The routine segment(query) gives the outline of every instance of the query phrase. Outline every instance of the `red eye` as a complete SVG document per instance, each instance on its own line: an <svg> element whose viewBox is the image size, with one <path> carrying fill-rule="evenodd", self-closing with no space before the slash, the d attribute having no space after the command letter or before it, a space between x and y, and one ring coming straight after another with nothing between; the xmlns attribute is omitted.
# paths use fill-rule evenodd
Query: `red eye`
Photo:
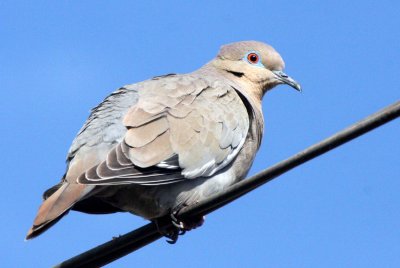
<svg viewBox="0 0 400 268"><path fill-rule="evenodd" d="M259 61L259 56L255 53L250 53L247 55L247 59L250 63L254 64L257 64Z"/></svg>

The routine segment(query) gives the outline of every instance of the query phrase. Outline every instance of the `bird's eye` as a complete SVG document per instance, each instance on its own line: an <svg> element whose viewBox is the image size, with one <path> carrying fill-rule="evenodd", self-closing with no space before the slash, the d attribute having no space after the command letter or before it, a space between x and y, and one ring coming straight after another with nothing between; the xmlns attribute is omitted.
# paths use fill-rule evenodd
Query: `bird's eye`
<svg viewBox="0 0 400 268"><path fill-rule="evenodd" d="M250 53L247 55L247 59L249 63L256 64L259 62L259 58L258 54L254 53Z"/></svg>

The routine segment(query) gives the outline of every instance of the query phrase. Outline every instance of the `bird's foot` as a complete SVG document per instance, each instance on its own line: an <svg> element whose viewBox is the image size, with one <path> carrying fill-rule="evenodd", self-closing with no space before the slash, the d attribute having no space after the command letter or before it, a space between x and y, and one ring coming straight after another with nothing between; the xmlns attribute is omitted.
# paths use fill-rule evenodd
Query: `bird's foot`
<svg viewBox="0 0 400 268"><path fill-rule="evenodd" d="M205 217L203 216L193 217L188 220L183 221L179 220L178 219L176 215L178 213L171 213L170 218L171 216L172 223L173 225L179 229L179 230L184 232L189 231L198 227L202 226L205 220Z"/></svg>
<svg viewBox="0 0 400 268"><path fill-rule="evenodd" d="M178 219L177 215L178 211L174 211L169 215L169 219L172 223L173 227L171 228L166 229L164 228L160 228L161 222L162 221L166 218L157 220L155 222L160 233L167 238L168 238L167 243L174 244L176 243L180 235L184 235L186 232L201 226L204 222L206 217L202 216L198 217L193 217L189 219L182 220Z"/></svg>

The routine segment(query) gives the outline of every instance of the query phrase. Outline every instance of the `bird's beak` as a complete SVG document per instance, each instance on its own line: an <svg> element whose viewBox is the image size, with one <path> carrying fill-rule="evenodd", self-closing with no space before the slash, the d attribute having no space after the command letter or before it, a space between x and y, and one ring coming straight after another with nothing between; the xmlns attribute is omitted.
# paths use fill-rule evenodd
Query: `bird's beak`
<svg viewBox="0 0 400 268"><path fill-rule="evenodd" d="M293 79L285 73L282 71L273 71L277 78L281 83L286 84L292 87L298 91L300 92L302 91L301 88L300 84Z"/></svg>

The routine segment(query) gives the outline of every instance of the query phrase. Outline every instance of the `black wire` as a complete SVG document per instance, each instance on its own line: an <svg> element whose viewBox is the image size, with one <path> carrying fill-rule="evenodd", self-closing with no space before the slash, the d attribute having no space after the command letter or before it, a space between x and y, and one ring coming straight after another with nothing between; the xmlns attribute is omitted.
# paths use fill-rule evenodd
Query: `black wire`
<svg viewBox="0 0 400 268"><path fill-rule="evenodd" d="M53 267L67 268L77 267L101 267L134 251L162 237L155 225L156 224L150 223L122 236L121 236L76 256L61 263Z"/></svg>
<svg viewBox="0 0 400 268"><path fill-rule="evenodd" d="M177 217L182 219L209 214L219 208L233 201L265 183L294 168L337 147L358 137L400 116L400 100L382 110L362 120L318 143L275 165L255 175L232 186L225 191L207 199L193 206L182 209ZM162 237L154 223L150 223L142 227L94 248L61 263L55 266L64 268L75 267L96 267L103 266L136 250ZM168 220L158 222L158 228L162 229L171 227L171 222Z"/></svg>

